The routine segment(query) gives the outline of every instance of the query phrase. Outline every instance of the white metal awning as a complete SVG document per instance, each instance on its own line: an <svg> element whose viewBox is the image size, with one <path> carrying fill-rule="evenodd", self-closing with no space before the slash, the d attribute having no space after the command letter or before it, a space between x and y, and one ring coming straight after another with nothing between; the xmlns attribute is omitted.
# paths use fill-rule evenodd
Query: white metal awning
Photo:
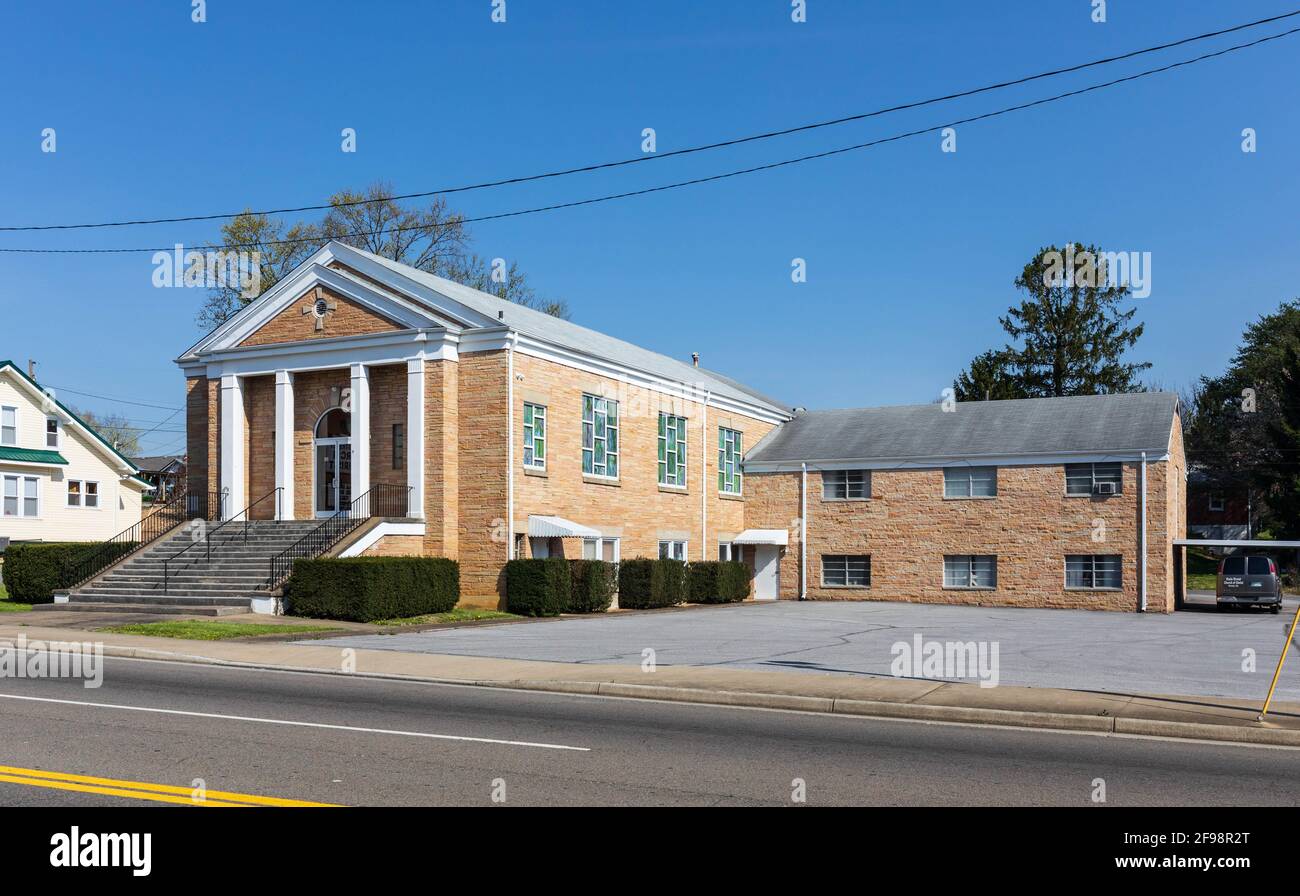
<svg viewBox="0 0 1300 896"><path fill-rule="evenodd" d="M786 546L788 542L788 531L784 529L747 529L731 540L731 544L752 545L771 545Z"/></svg>
<svg viewBox="0 0 1300 896"><path fill-rule="evenodd" d="M597 537L601 535L599 531L556 516L529 515L528 520L528 537L580 537L584 538Z"/></svg>

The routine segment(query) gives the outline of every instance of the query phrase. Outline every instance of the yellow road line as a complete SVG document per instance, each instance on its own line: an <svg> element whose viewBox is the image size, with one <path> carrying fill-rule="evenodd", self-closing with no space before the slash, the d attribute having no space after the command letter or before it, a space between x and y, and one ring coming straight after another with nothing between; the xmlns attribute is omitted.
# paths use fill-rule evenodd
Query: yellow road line
<svg viewBox="0 0 1300 896"><path fill-rule="evenodd" d="M121 796L182 804L224 806L326 807L330 804L213 790L205 790L205 800L193 799L194 788L176 786L4 766L0 766L0 781L12 783Z"/></svg>

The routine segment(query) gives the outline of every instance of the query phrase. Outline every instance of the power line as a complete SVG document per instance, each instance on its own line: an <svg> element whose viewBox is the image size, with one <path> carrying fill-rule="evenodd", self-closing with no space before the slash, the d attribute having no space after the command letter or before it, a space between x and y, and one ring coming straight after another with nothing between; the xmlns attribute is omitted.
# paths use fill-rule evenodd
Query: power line
<svg viewBox="0 0 1300 896"><path fill-rule="evenodd" d="M1300 15L1300 9L1290 12L1114 56L922 100L905 103L872 111L665 152L536 174L385 197L326 204L261 210L106 222L71 224L0 226L0 232L91 229L219 220L233 218L243 214L273 215L323 210L460 193L592 172L719 149L863 120L990 92L1109 64L1281 21Z"/></svg>
<svg viewBox="0 0 1300 896"><path fill-rule="evenodd" d="M167 410L179 411L184 409L174 407L117 398L85 392L59 386L49 385L49 388L59 392L64 392L111 402Z"/></svg>
<svg viewBox="0 0 1300 896"><path fill-rule="evenodd" d="M1265 44L1300 32L1300 27L1284 32L1113 80L950 122L857 144L748 168L636 190L526 209L468 218L432 225L424 224L410 225L336 235L334 240L399 233L411 230L484 222L573 208L631 198L724 180L744 175L772 170L870 148L986 120L1109 88ZM118 254L172 252L175 246L95 249L0 248L0 253L15 254ZM247 243L192 245L189 250L232 250L320 242L320 238L298 238Z"/></svg>

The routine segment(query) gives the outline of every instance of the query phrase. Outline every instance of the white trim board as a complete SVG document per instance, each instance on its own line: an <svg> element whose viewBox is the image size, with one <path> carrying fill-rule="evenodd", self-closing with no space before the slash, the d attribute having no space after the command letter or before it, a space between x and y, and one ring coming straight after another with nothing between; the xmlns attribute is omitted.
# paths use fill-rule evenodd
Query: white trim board
<svg viewBox="0 0 1300 896"><path fill-rule="evenodd" d="M853 460L806 461L808 471L859 469L868 470L903 470L936 469L959 466L1058 466L1077 463L1137 463L1141 461L1141 452L1096 452L1072 454L1068 453L1045 455L1003 455L995 456L973 455L927 458L895 459L884 458ZM801 472L803 461L766 462L744 461L744 474L794 473ZM1147 454L1147 463L1169 461L1169 454Z"/></svg>
<svg viewBox="0 0 1300 896"><path fill-rule="evenodd" d="M385 522L380 523L339 554L340 559L359 556L385 536L424 536L426 532L426 524L422 522Z"/></svg>

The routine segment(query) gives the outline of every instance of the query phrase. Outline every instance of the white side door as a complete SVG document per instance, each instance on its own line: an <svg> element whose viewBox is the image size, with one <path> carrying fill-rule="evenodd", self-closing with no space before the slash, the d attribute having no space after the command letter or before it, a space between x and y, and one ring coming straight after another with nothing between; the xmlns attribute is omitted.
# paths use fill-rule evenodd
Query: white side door
<svg viewBox="0 0 1300 896"><path fill-rule="evenodd" d="M757 545L755 549L755 600L776 600L779 592L779 547L772 545Z"/></svg>

